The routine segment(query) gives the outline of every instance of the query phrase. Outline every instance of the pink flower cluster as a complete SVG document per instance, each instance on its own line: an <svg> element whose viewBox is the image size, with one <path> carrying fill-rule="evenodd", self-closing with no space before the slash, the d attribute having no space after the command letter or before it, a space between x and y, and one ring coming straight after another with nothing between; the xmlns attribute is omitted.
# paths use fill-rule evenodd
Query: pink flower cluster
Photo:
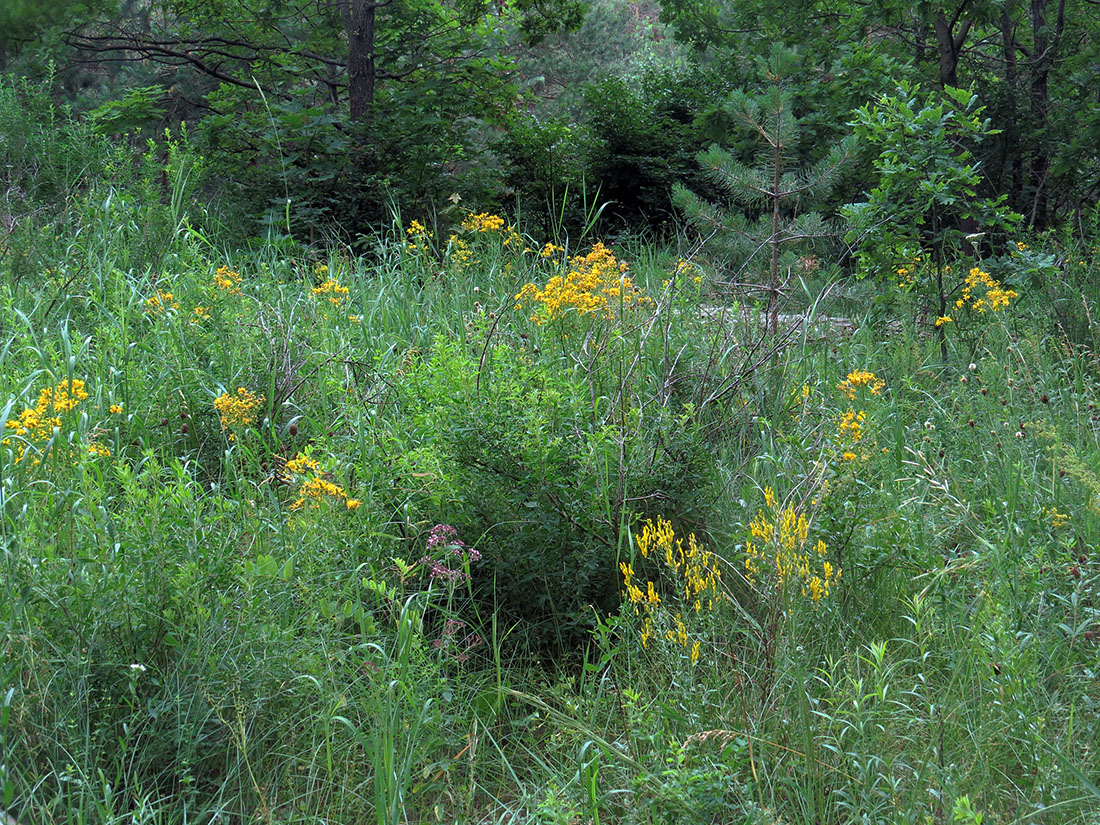
<svg viewBox="0 0 1100 825"><path fill-rule="evenodd" d="M429 568L431 578L451 582L468 580L470 576L466 569L469 565L480 560L483 556L476 548L467 546L457 538L458 532L452 525L437 524L430 531L426 545L427 553L418 562ZM458 560L459 566L455 568L449 567L445 561L448 550ZM436 558L436 555L441 553L445 559Z"/></svg>

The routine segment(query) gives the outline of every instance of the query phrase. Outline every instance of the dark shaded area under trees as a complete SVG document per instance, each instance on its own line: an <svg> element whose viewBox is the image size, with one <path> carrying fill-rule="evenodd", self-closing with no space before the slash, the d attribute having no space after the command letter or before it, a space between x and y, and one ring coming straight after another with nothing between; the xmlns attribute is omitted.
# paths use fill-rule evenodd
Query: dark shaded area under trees
<svg viewBox="0 0 1100 825"><path fill-rule="evenodd" d="M711 201L729 202L694 158L715 143L746 163L756 149L752 129L728 114L726 102L738 90L752 94L768 83L752 59L770 42L797 48L787 90L805 136L790 161L794 167L821 162L827 147L849 134L852 111L905 82L971 88L986 109L991 136L973 149L983 175L982 196L1000 196L1036 230L1083 218L1100 190L1099 7L1084 0L959 0L949 3L720 3L709 0L668 0L660 6L622 0L489 3L479 0L390 0L158 2L86 0L62 3L47 14L39 4L12 2L0 14L0 62L12 76L50 77L57 94L80 111L102 114L97 127L117 137L159 140L186 120L189 140L204 160L206 189L217 193L228 225L257 232L256 219L309 240L323 233L352 240L387 221L393 209L422 215L445 210L456 194L469 206L520 209L545 225L582 226L591 202L608 202L602 215L609 228L666 231L676 215L669 192L679 184ZM866 151L825 196L802 198L797 210L834 216L842 204L861 199L871 177ZM746 220L755 220L754 207L742 205Z"/></svg>

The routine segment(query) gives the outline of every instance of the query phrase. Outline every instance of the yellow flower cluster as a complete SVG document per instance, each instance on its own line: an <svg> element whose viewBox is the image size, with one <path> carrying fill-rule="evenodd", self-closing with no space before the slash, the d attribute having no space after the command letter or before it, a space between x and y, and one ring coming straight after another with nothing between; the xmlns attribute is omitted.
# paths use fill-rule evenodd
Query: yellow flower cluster
<svg viewBox="0 0 1100 825"><path fill-rule="evenodd" d="M13 432L14 436L23 440L16 463L21 462L26 456L29 449L34 445L47 442L62 425L61 415L71 411L88 398L84 381L77 379L61 381L56 387L46 387L41 389L34 407L25 409L17 418L8 420L5 424L5 429ZM2 445L11 445L12 440L10 436L3 439ZM32 463L39 464L36 458Z"/></svg>
<svg viewBox="0 0 1100 825"><path fill-rule="evenodd" d="M208 307L202 306L194 306L191 323L197 324L210 319L210 312Z"/></svg>
<svg viewBox="0 0 1100 825"><path fill-rule="evenodd" d="M672 278L679 279L692 274L692 283L696 285L700 285L702 281L702 274L703 270L696 264L683 258L679 258ZM667 279L664 284L667 287L672 281Z"/></svg>
<svg viewBox="0 0 1100 825"><path fill-rule="evenodd" d="M255 395L243 387L238 387L235 395L224 392L216 398L213 403L216 410L220 415L222 430L247 427L255 421L255 412L265 399L263 395ZM230 432L229 439L234 441L235 435Z"/></svg>
<svg viewBox="0 0 1100 825"><path fill-rule="evenodd" d="M158 291L157 293L146 300L146 312L153 314L169 311L179 311L180 305L176 301L172 292L168 291Z"/></svg>
<svg viewBox="0 0 1100 825"><path fill-rule="evenodd" d="M419 221L413 220L406 232L408 240L406 244L406 249L412 253L428 253L432 250L430 242L435 234L430 231Z"/></svg>
<svg viewBox="0 0 1100 825"><path fill-rule="evenodd" d="M555 244L551 242L547 242L542 249L539 254L541 258L550 258L561 254L565 251L564 247Z"/></svg>
<svg viewBox="0 0 1100 825"><path fill-rule="evenodd" d="M221 266L216 271L212 283L218 289L228 294L237 296L241 295L239 287L242 279L240 274L228 266Z"/></svg>
<svg viewBox="0 0 1100 825"><path fill-rule="evenodd" d="M1012 300L1018 297L1018 293L1010 289L1004 289L1001 283L989 274L978 267L974 267L968 272L960 296L955 303L956 308L960 309L967 306L978 313L984 313L988 310L996 312L1009 306ZM975 297L974 292L980 288L985 290L985 297Z"/></svg>
<svg viewBox="0 0 1100 825"><path fill-rule="evenodd" d="M863 426L866 416L864 411L855 411L850 409L841 415L837 422L837 438L842 444L858 442L862 438Z"/></svg>
<svg viewBox="0 0 1100 825"><path fill-rule="evenodd" d="M110 457L111 453L107 447L97 442L92 442L89 446L89 454L94 457Z"/></svg>
<svg viewBox="0 0 1100 825"><path fill-rule="evenodd" d="M478 214L469 214L462 222L461 226L463 230L474 232L497 232L505 229L506 224L504 219L497 215L483 212Z"/></svg>
<svg viewBox="0 0 1100 825"><path fill-rule="evenodd" d="M897 283L899 288L906 289L911 287L915 284L922 265L923 257L918 255L907 260L896 268L894 272L898 279Z"/></svg>
<svg viewBox="0 0 1100 825"><path fill-rule="evenodd" d="M693 533L688 536L686 549L683 539L677 538L670 522L659 517L656 521L647 520L640 534L635 532L634 537L643 559L662 563L675 587L668 592L669 599L680 603L686 609L676 613L669 622L664 635L667 640L688 649L689 639L684 613L693 610L697 613L705 609L711 611L721 599L721 571L713 554L700 547ZM633 567L626 563L620 563L626 599L634 606L635 612L644 615L641 636L643 647L647 647L654 632L654 622L662 622L661 597L654 582L647 580L644 586L636 582ZM696 663L699 657L699 642L695 641L691 646L691 662Z"/></svg>
<svg viewBox="0 0 1100 825"><path fill-rule="evenodd" d="M1060 513L1056 507L1043 508L1043 513L1050 521L1051 528L1056 530L1063 528L1069 524L1070 518L1068 514Z"/></svg>
<svg viewBox="0 0 1100 825"><path fill-rule="evenodd" d="M515 297L517 311L521 311L526 303L538 304L531 320L541 325L558 319L571 312L581 315L600 314L609 320L614 319L620 309L646 305L652 302L640 287L635 286L630 278L626 276L627 263L617 261L612 251L598 242L587 255L570 257L566 274L552 277L542 289L532 283L527 283Z"/></svg>
<svg viewBox="0 0 1100 825"><path fill-rule="evenodd" d="M335 306L339 306L347 297L349 292L347 287L342 286L335 278L329 278L318 286L311 288L311 293L314 298L318 300L325 297Z"/></svg>
<svg viewBox="0 0 1100 825"><path fill-rule="evenodd" d="M453 234L448 238L448 245L447 258L460 270L473 260L474 254L468 242Z"/></svg>
<svg viewBox="0 0 1100 825"><path fill-rule="evenodd" d="M826 544L819 539L811 551L806 549L809 539L809 521L805 515L796 511L792 505L780 506L770 486L765 491L765 507L760 510L750 524L751 538L746 541L745 569L751 582L763 581L767 576L774 576L775 587L782 592L789 582L798 583L802 596L817 602L829 596L832 588L839 582L841 571L826 559Z"/></svg>
<svg viewBox="0 0 1100 825"><path fill-rule="evenodd" d="M869 455L861 442L864 434L865 412L849 409L837 418L835 436L840 453L840 457L843 462L853 462L858 459L867 460Z"/></svg>
<svg viewBox="0 0 1100 825"><path fill-rule="evenodd" d="M332 480L330 475L324 472L319 462L308 456L299 454L286 463L286 468L292 475L302 477L298 492L298 497L290 506L291 511L300 509L309 501L313 501L312 506L317 509L323 500L330 498L341 500L347 510L357 510L361 504L360 500L349 497L346 491Z"/></svg>
<svg viewBox="0 0 1100 825"><path fill-rule="evenodd" d="M873 373L862 369L858 369L848 374L847 379L836 385L838 389L850 399L855 399L859 388L869 387L872 395L879 395L885 387L885 382Z"/></svg>

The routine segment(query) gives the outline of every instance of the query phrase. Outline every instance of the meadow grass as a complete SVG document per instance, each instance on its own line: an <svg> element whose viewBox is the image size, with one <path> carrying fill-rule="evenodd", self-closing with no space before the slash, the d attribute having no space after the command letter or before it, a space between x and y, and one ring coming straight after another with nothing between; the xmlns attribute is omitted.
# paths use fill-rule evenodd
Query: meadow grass
<svg viewBox="0 0 1100 825"><path fill-rule="evenodd" d="M590 236L560 250L484 214L448 229L398 221L357 253L274 242L228 251L180 218L180 197L167 199L168 240L133 253L145 230L101 191L54 241L35 240L44 272L1 266L0 404L6 425L1 456L0 806L16 823L356 822L769 823L1094 822L1100 813L1097 770L1100 651L1100 397L1095 296L1074 291L1096 279L1094 263L1051 268L1004 311L961 317L941 341L900 296L855 318L856 331L809 323L767 337L749 296L727 295L704 258L683 261L654 242L602 247ZM890 287L843 284L848 316ZM792 311L829 315L828 301Z"/></svg>

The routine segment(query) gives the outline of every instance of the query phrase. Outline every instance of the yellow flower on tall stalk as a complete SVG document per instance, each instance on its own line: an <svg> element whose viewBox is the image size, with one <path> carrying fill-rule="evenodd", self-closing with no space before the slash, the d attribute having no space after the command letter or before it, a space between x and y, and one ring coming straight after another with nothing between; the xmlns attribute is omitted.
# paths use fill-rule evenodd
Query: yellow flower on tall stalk
<svg viewBox="0 0 1100 825"><path fill-rule="evenodd" d="M987 272L978 267L972 267L969 272L961 289L960 297L954 302L957 309L968 307L972 310L982 314L988 311L997 312L1009 306L1012 300L1018 297L1018 293L1011 289L1005 289L999 280L995 279ZM985 291L984 297L978 297L975 292L980 289Z"/></svg>
<svg viewBox="0 0 1100 825"><path fill-rule="evenodd" d="M634 534L634 539L643 560L657 564L663 572L664 596L658 583L648 579L643 584L638 581L632 565L624 562L619 565L624 581L624 596L642 618L640 638L643 647L648 647L657 627L665 627L663 635L666 640L690 651L692 664L699 660L699 641L693 638L688 626L691 615L713 610L723 597L721 589L721 570L714 555L700 546L693 533L685 540L677 537L670 522L658 516L657 521L647 520L641 532ZM677 604L681 609L671 613Z"/></svg>
<svg viewBox="0 0 1100 825"><path fill-rule="evenodd" d="M145 301L147 313L154 314L171 311L178 311L180 307L171 291L159 291Z"/></svg>
<svg viewBox="0 0 1100 825"><path fill-rule="evenodd" d="M885 387L885 382L872 372L861 369L856 369L848 374L846 379L838 384L837 388L851 400L855 399L859 388L869 388L872 395L879 395Z"/></svg>
<svg viewBox="0 0 1100 825"><path fill-rule="evenodd" d="M406 250L412 253L429 253L431 250L431 240L434 236L434 233L430 231L418 220L413 220L406 232L407 237Z"/></svg>
<svg viewBox="0 0 1100 825"><path fill-rule="evenodd" d="M241 274L226 265L218 268L215 273L212 283L218 290L229 295L237 296L241 295L240 286L242 278Z"/></svg>
<svg viewBox="0 0 1100 825"><path fill-rule="evenodd" d="M842 444L853 444L861 440L863 433L863 427L866 417L865 411L856 411L849 409L837 419L837 440Z"/></svg>
<svg viewBox="0 0 1100 825"><path fill-rule="evenodd" d="M361 505L360 500L351 497L342 486L336 484L331 474L325 471L320 462L307 455L297 454L294 458L286 462L286 469L290 476L290 482L298 485L298 494L296 499L290 506L289 510L296 511L302 509L307 503L311 503L313 508L319 508L322 502L328 499L334 499L342 502L345 508L350 511L357 510Z"/></svg>
<svg viewBox="0 0 1100 825"><path fill-rule="evenodd" d="M311 288L311 294L314 299L320 300L326 297L334 306L338 306L347 299L349 292L348 288L343 286L334 278L330 277L318 286Z"/></svg>
<svg viewBox="0 0 1100 825"><path fill-rule="evenodd" d="M463 220L461 225L463 229L467 231L484 233L489 232L497 232L505 229L506 223L504 219L499 215L483 212L476 214L471 213Z"/></svg>
<svg viewBox="0 0 1100 825"><path fill-rule="evenodd" d="M1047 517L1050 523L1051 528L1055 530L1061 529L1068 525L1070 521L1070 515L1058 511L1057 507L1053 506L1049 508L1043 508L1043 515Z"/></svg>
<svg viewBox="0 0 1100 825"><path fill-rule="evenodd" d="M448 240L447 258L459 271L474 260L474 254L470 244L453 233Z"/></svg>
<svg viewBox="0 0 1100 825"><path fill-rule="evenodd" d="M765 488L765 505L750 523L750 537L745 543L745 568L748 579L754 583L767 584L780 593L797 586L802 596L816 603L827 597L840 580L841 570L828 561L826 544L820 540L809 548L809 519L792 505L779 505L771 486Z"/></svg>

